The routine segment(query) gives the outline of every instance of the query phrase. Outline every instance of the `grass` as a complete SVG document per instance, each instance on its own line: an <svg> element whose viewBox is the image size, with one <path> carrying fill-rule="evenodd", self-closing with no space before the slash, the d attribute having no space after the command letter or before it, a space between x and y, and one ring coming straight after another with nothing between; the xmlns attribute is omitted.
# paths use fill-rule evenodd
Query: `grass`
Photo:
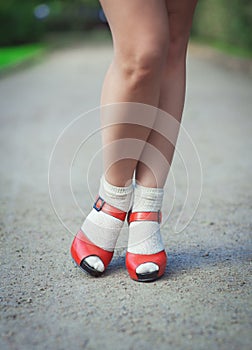
<svg viewBox="0 0 252 350"><path fill-rule="evenodd" d="M0 47L0 72L10 68L15 68L21 64L40 57L44 53L46 49L50 49L64 47L68 46L70 47L77 44L89 43L98 44L105 43L112 40L109 31L105 28L81 32L54 33L48 36L48 40L45 40L44 43L24 44L26 45L12 46Z"/></svg>
<svg viewBox="0 0 252 350"><path fill-rule="evenodd" d="M3 69L14 67L28 60L40 57L40 56L45 50L45 45L41 44L28 44L24 45L9 47L0 47L0 70L5 70Z"/></svg>

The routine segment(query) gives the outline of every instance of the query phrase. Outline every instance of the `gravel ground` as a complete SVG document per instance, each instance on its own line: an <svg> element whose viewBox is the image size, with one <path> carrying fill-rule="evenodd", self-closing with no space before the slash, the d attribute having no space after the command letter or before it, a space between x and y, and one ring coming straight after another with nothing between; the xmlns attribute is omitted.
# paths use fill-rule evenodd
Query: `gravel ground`
<svg viewBox="0 0 252 350"><path fill-rule="evenodd" d="M201 199L196 215L183 232L175 233L174 226L180 212L185 189L185 174L176 155L172 169L178 186L172 214L162 230L169 258L165 276L154 283L142 284L130 280L124 266L125 247L122 243L116 250L113 262L104 276L98 279L94 279L84 274L72 264L69 253L72 234L62 226L54 212L50 201L47 179L49 157L58 136L64 127L81 113L98 106L102 81L112 54L111 46L105 44L100 46L88 45L55 51L37 64L4 77L0 81L1 133L1 208L0 238L1 246L1 349L190 349L251 350L251 234L252 202L251 198L252 100L252 78L242 72L226 66L197 50L191 49L188 64L188 88L184 124L198 149L203 171L203 189ZM67 196L66 184L59 174L56 181L61 194L64 220L74 231L84 219L81 213ZM83 185L79 190L78 198L83 198L85 210L92 204L89 189ZM82 160L86 167L94 149L91 142ZM92 189L98 187L99 170L89 181ZM92 128L98 127L98 118L88 118ZM169 207L169 194L165 198L164 208ZM76 187L83 182L77 176ZM122 242L127 241L126 233Z"/></svg>

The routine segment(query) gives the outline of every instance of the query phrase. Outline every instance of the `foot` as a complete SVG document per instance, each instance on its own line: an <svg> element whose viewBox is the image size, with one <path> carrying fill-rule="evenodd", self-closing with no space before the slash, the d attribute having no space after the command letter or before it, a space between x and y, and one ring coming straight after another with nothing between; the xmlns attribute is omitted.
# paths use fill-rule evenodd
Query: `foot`
<svg viewBox="0 0 252 350"><path fill-rule="evenodd" d="M129 223L129 237L127 257L126 263L131 277L136 280L141 281L150 281L159 278L164 272L166 261L166 256L160 231L161 213L160 211L163 197L163 189L155 188L148 188L137 185L135 191L133 209L128 219Z"/></svg>
<svg viewBox="0 0 252 350"><path fill-rule="evenodd" d="M108 265L112 258L114 249L128 211L131 204L131 201L133 186L131 185L127 187L117 187L110 184L103 177L101 180L101 184L99 192L100 194L95 203L92 210L84 222L72 245L71 251L74 259L77 264L92 275L99 275L103 273Z"/></svg>

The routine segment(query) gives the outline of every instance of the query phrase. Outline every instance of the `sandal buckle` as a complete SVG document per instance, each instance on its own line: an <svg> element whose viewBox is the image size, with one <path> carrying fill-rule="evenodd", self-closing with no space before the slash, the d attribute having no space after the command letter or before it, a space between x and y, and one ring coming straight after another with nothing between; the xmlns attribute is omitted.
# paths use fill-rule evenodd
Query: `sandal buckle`
<svg viewBox="0 0 252 350"><path fill-rule="evenodd" d="M99 212L100 211L101 211L105 203L105 202L99 195L96 201L93 206L93 208Z"/></svg>

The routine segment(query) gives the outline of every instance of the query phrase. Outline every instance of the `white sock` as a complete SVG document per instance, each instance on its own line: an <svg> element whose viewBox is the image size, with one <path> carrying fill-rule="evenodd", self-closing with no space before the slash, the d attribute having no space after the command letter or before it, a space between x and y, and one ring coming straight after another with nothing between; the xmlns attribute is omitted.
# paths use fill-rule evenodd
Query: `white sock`
<svg viewBox="0 0 252 350"><path fill-rule="evenodd" d="M128 252L136 254L154 254L159 252L163 250L164 248L160 231L160 225L158 222L150 221L135 221L130 224L129 231ZM134 200L133 205L132 212L155 212L161 210L163 197L163 188L150 188L136 185L134 195ZM152 272L158 270L158 266L153 263L145 263L138 266L136 273L145 273Z"/></svg>
<svg viewBox="0 0 252 350"><path fill-rule="evenodd" d="M101 211L98 212L94 207L85 220L81 228L81 229L91 242L100 247L108 251L113 251L115 247L117 240L123 225L123 221L120 220ZM100 183L99 196L107 203L123 211L128 212L131 206L132 202L133 185L126 187L120 187L114 186L108 183L103 175ZM103 272L104 268L103 262L97 256L85 258L87 263L98 271Z"/></svg>

